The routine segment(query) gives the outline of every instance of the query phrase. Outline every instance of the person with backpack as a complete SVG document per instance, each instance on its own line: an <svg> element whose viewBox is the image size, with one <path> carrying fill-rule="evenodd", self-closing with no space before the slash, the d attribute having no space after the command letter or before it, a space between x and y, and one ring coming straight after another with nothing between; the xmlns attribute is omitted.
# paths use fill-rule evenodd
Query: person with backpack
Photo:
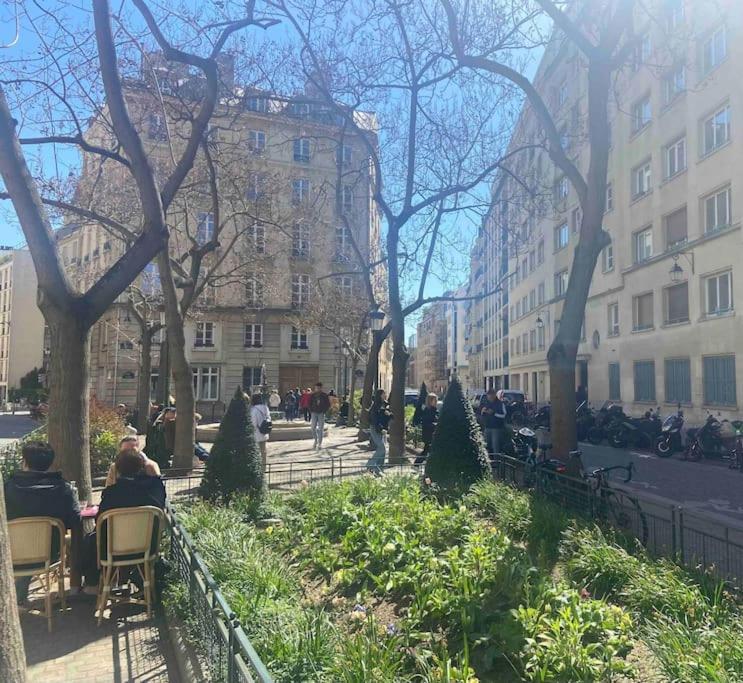
<svg viewBox="0 0 743 683"><path fill-rule="evenodd" d="M283 400L285 416L285 419L290 422L293 421L296 413L296 398L294 392L290 390L286 392Z"/></svg>
<svg viewBox="0 0 743 683"><path fill-rule="evenodd" d="M377 389L369 411L370 438L376 448L374 453L367 463L367 468L375 474L381 474L381 468L384 464L386 456L386 445L384 439L384 432L388 430L390 421L393 417L390 411L389 404L386 400L386 392L382 389Z"/></svg>
<svg viewBox="0 0 743 683"><path fill-rule="evenodd" d="M272 429L272 425L269 408L264 402L262 394L258 393L254 393L251 398L251 409L250 414L252 423L254 428L255 440L261 453L263 470L265 471L267 462L267 443Z"/></svg>
<svg viewBox="0 0 743 683"><path fill-rule="evenodd" d="M426 402L421 414L420 422L421 426L423 444L423 448L421 452L415 459L414 464L416 465L423 464L427 458L435 430L438 420L439 414L437 406L438 399L435 393L429 393L426 398Z"/></svg>
<svg viewBox="0 0 743 683"><path fill-rule="evenodd" d="M324 433L325 415L329 410L331 405L329 396L324 392L322 382L315 383L314 391L310 394L309 409L311 415L310 426L313 437L313 446L314 450L321 450Z"/></svg>

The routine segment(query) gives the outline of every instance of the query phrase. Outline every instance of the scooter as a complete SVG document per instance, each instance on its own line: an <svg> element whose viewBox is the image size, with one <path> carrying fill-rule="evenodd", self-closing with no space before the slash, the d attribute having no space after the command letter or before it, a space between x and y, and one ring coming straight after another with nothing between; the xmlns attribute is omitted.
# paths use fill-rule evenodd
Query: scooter
<svg viewBox="0 0 743 683"><path fill-rule="evenodd" d="M701 428L688 430L687 448L684 454L684 458L692 461L698 461L703 458L724 458L729 457L730 451L726 446L722 434L723 423L713 415L709 414L705 423Z"/></svg>
<svg viewBox="0 0 743 683"><path fill-rule="evenodd" d="M673 453L683 450L681 434L684 423L684 415L679 403L678 409L676 414L669 415L663 422L661 430L661 435L656 439L655 446L655 452L658 457L664 458L671 457Z"/></svg>
<svg viewBox="0 0 743 683"><path fill-rule="evenodd" d="M643 418L632 418L626 416L612 424L607 433L607 440L612 447L619 448L625 448L629 446L635 448L652 448L661 429L660 418L651 410L646 412Z"/></svg>

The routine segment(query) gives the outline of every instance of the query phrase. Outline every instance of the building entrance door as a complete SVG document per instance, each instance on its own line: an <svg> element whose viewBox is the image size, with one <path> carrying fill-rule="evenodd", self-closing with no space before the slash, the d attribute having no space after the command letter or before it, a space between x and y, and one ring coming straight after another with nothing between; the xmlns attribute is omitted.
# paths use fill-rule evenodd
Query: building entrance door
<svg viewBox="0 0 743 683"><path fill-rule="evenodd" d="M577 360L578 380L578 386L582 386L585 392L585 395L588 396L589 387L588 380L588 360Z"/></svg>
<svg viewBox="0 0 743 683"><path fill-rule="evenodd" d="M319 366L307 366L281 365L279 368L279 385L280 395L283 396L289 389L297 387L301 389L314 386L319 380Z"/></svg>

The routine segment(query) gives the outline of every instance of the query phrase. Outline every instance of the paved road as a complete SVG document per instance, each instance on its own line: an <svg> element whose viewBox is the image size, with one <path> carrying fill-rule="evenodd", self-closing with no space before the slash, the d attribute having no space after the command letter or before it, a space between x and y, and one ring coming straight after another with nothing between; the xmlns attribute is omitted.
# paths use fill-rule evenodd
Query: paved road
<svg viewBox="0 0 743 683"><path fill-rule="evenodd" d="M581 445L585 469L635 462L634 480L625 486L641 492L670 499L689 510L712 513L743 522L743 472L729 469L727 464L714 461L692 462L680 460L680 454L666 460L649 453L619 450L606 446L595 446L585 443Z"/></svg>
<svg viewBox="0 0 743 683"><path fill-rule="evenodd" d="M0 449L28 433L39 425L26 414L20 414L0 413Z"/></svg>

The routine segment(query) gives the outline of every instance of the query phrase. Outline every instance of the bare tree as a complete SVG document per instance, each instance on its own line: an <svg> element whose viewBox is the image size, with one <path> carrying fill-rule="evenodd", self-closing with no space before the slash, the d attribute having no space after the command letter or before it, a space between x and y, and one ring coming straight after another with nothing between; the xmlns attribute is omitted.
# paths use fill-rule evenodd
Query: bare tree
<svg viewBox="0 0 743 683"><path fill-rule="evenodd" d="M551 0L535 0L534 6L554 23L554 38L571 43L577 47L586 63L587 75L587 144L589 163L585 173L570 157L563 144L556 120L544 96L524 72L507 63L507 54L499 55L499 48L487 35L492 23L488 19L491 8L485 4L442 0L447 16L449 34L458 65L496 78L489 82L500 83L504 78L522 91L543 130L545 146L552 162L571 183L578 197L582 213L578 242L571 268L559 329L548 351L552 412L552 440L556 453L565 458L576 442L575 419L575 366L585 307L594 270L601 251L611 241L602 226L605 209L607 174L610 144L609 102L612 91L612 77L625 63L636 43L633 25L633 14L637 8L636 0L611 0L607 2L591 3L563 10L562 4ZM530 9L522 6L521 13Z"/></svg>

